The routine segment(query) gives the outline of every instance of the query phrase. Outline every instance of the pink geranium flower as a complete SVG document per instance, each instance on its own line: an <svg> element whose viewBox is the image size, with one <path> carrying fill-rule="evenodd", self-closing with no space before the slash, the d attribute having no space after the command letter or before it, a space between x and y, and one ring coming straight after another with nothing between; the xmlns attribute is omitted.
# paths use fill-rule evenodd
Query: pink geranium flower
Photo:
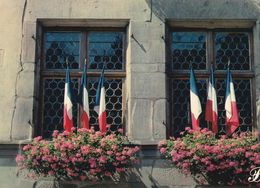
<svg viewBox="0 0 260 188"><path fill-rule="evenodd" d="M79 129L76 131L74 127L71 132L67 132L59 133L58 131L54 131L52 135L53 137L52 141L45 140L40 137L36 137L31 144L24 146L20 155L17 155L16 160L20 170L25 169L29 169L35 176L52 176L63 179L69 179L85 181L96 181L105 177L109 177L118 176L119 173L124 171L137 161L137 157L136 155L140 148L138 147L131 148L126 145L128 143L127 138L118 132L123 132L120 129L116 134L114 133L108 134L100 132L95 132L94 129L86 130L88 129Z"/></svg>
<svg viewBox="0 0 260 188"><path fill-rule="evenodd" d="M255 137L249 134L236 135L233 137L221 136L220 138L216 138L214 133L213 133L207 129L197 130L196 131L186 128L187 133L175 140L171 139L163 141L159 144L159 150L161 154L172 161L175 166L185 174L190 174L198 179L199 176L199 182L209 181L207 182L217 185L248 185L248 178L250 170L260 165L260 157L259 153L260 149L260 145Z"/></svg>

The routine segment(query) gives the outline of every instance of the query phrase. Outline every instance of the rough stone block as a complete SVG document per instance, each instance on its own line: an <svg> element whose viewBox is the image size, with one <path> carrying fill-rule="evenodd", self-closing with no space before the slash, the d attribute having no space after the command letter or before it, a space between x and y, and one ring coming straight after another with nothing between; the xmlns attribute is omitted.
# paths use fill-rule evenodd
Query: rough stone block
<svg viewBox="0 0 260 188"><path fill-rule="evenodd" d="M135 63L131 64L132 73L133 72L137 72L141 73L140 72L146 73L150 72L148 73L157 72L158 70L158 65L156 64L144 64L138 63Z"/></svg>
<svg viewBox="0 0 260 188"><path fill-rule="evenodd" d="M164 23L160 20L153 20L153 22L135 21L133 21L129 24L131 24L131 33L138 41L147 42L153 40L161 40L161 38L164 34L164 26L163 28Z"/></svg>
<svg viewBox="0 0 260 188"><path fill-rule="evenodd" d="M152 105L150 100L140 99L135 99L133 100L132 100L130 108L131 110L131 117L130 115L131 121L131 131L130 136L131 134L132 139L137 140L147 140L152 139Z"/></svg>
<svg viewBox="0 0 260 188"><path fill-rule="evenodd" d="M34 72L22 71L19 75L19 77L17 83L17 96L20 97L31 97L33 96L34 88Z"/></svg>
<svg viewBox="0 0 260 188"><path fill-rule="evenodd" d="M140 62L143 63L151 63L164 62L165 60L165 43L162 37L164 37L165 32L164 29L163 25L164 25L160 19L159 21L147 22L136 22L134 21L130 23L131 27L130 28L130 33L131 37L129 42L131 43L130 47L132 56L131 57L131 62L134 63Z"/></svg>
<svg viewBox="0 0 260 188"><path fill-rule="evenodd" d="M150 187L155 186L153 187L162 186L170 187L179 186L195 186L196 184L192 178L183 174L182 174L175 168L173 166L168 160L160 159L142 159L141 162L140 176L142 181L145 182L147 187Z"/></svg>
<svg viewBox="0 0 260 188"><path fill-rule="evenodd" d="M23 62L23 66L24 72L34 72L35 68L35 62Z"/></svg>
<svg viewBox="0 0 260 188"><path fill-rule="evenodd" d="M132 72L139 72L148 73L161 72L165 72L165 63L161 63L147 64L137 63L133 63L132 62L131 67Z"/></svg>
<svg viewBox="0 0 260 188"><path fill-rule="evenodd" d="M133 98L139 98L152 99L165 98L166 94L165 82L166 82L165 74L163 73L133 73L132 71L131 78L132 78L131 83L131 95L129 95Z"/></svg>
<svg viewBox="0 0 260 188"><path fill-rule="evenodd" d="M22 48L22 61L25 62L34 62L35 60L35 56L36 38L36 23L34 22L25 22L24 25L23 41Z"/></svg>
<svg viewBox="0 0 260 188"><path fill-rule="evenodd" d="M145 41L140 41L139 39L133 40L135 39L131 38L130 44L131 52L131 63L139 63L137 62L144 63L153 63L164 62L165 60L165 44L163 40L159 38L160 39Z"/></svg>
<svg viewBox="0 0 260 188"><path fill-rule="evenodd" d="M33 97L29 98L17 98L15 111L13 119L12 132L12 139L15 140L23 140L30 139L32 132L32 128L30 124L29 125L29 121L32 122L32 117L33 101Z"/></svg>
<svg viewBox="0 0 260 188"><path fill-rule="evenodd" d="M1 100L0 101L1 110L0 117L0 122L3 122L1 123L0 124L0 128L1 132L0 137L0 141L7 142L5 141L10 141L10 133L11 125L10 127L11 121L11 119L13 110L13 106L14 96L9 96L9 97L4 95L0 96ZM2 94L4 94L3 92Z"/></svg>
<svg viewBox="0 0 260 188"><path fill-rule="evenodd" d="M33 20L36 18L72 18L76 19L81 18L109 19L122 18L128 19L131 18L134 20L148 20L150 15L150 10L149 12L148 6L146 2L141 0L135 0L135 3L132 3L132 1L110 0L109 1L105 0L99 1L101 0L93 0L83 1L81 0L76 3L73 1L64 1L56 0L58 1L48 0L43 1L37 0L33 0L28 5L28 10L33 10L33 14L29 14L26 19L29 20ZM53 5L51 6L45 6L47 5Z"/></svg>
<svg viewBox="0 0 260 188"><path fill-rule="evenodd" d="M160 140L165 139L166 135L166 128L164 124L166 121L166 99L160 99L155 101L154 102L154 106L153 123L153 136L155 140Z"/></svg>

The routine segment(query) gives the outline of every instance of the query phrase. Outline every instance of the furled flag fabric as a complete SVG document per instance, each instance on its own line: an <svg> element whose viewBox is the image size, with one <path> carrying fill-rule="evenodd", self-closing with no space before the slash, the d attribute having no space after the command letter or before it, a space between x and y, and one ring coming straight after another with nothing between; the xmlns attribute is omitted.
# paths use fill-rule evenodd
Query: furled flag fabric
<svg viewBox="0 0 260 188"><path fill-rule="evenodd" d="M70 73L69 67L67 64L66 77L65 83L64 98L64 117L63 126L65 131L71 132L71 128L73 127L73 115L72 110L73 106L72 101L71 84Z"/></svg>
<svg viewBox="0 0 260 188"><path fill-rule="evenodd" d="M199 128L199 116L201 113L202 112L201 105L198 95L196 84L196 82L193 70L192 68L190 71L190 99L191 113L192 123L192 127L194 130L198 130Z"/></svg>
<svg viewBox="0 0 260 188"><path fill-rule="evenodd" d="M214 73L213 68L211 68L211 72L209 80L208 89L208 93L206 105L206 112L205 117L206 121L211 122L212 126L212 130L215 134L216 133L218 132L218 128L217 124L218 116L217 99L216 90L214 85L215 85Z"/></svg>
<svg viewBox="0 0 260 188"><path fill-rule="evenodd" d="M226 90L225 105L226 117L227 133L230 135L238 128L239 124L238 110L237 107L236 103L235 92L232 77L229 69L229 67L227 71L226 86Z"/></svg>
<svg viewBox="0 0 260 188"><path fill-rule="evenodd" d="M104 68L103 68L101 76L100 76L97 90L96 97L95 105L94 109L98 114L98 116L99 128L101 132L105 132L107 131L106 118L106 108L105 95L104 78Z"/></svg>
<svg viewBox="0 0 260 188"><path fill-rule="evenodd" d="M81 109L82 114L81 115L81 124L82 128L90 129L89 124L89 99L87 87L87 77L86 66L85 64L84 70L82 76L82 80L79 95L79 101Z"/></svg>

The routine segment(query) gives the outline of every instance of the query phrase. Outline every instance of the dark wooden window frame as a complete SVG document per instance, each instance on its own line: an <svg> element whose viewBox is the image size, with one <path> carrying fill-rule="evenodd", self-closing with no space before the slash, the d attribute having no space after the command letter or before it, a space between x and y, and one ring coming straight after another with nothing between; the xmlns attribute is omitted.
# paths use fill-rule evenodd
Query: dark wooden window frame
<svg viewBox="0 0 260 188"><path fill-rule="evenodd" d="M33 136L42 136L43 134L43 97L43 87L42 80L47 77L50 78L65 78L65 69L45 70L44 65L45 60L44 57L44 36L45 32L56 32L54 31L63 32L81 32L80 45L80 52L79 69L71 69L71 76L80 80L83 70L85 58L87 59L87 64L89 63L88 54L88 45L87 37L88 33L93 32L123 32L123 61L122 70L106 70L104 74L106 78L122 79L122 127L125 128L125 117L126 109L125 94L126 62L126 27L71 27L67 26L53 27L43 26L39 21L37 25L36 42L36 57L35 64L36 62L35 74L34 95L35 97L33 109L33 125L34 123L33 132ZM101 70L87 70L87 74L89 78L96 78L100 76ZM79 114L78 112L77 122L79 123Z"/></svg>
<svg viewBox="0 0 260 188"><path fill-rule="evenodd" d="M233 79L239 78L243 79L244 78L250 79L251 83L251 99L252 131L255 132L257 127L256 122L256 105L255 107L256 97L255 78L254 68L254 63L253 32L253 28L229 28L225 27L221 28L206 28L202 26L203 22L196 25L195 23L195 27L175 27L169 26L171 27L166 27L166 66L167 84L166 88L167 94L167 124L166 122L167 128L167 137L171 137L174 129L172 118L172 107L171 102L172 104L171 84L173 79L189 79L189 70L172 70L172 53L171 49L172 39L172 32L205 32L207 37L206 38L206 70L194 70L197 79L203 79L208 80L211 64L215 64L214 53L214 32L249 32L249 61L250 69L245 71L237 70L232 70ZM225 79L226 75L226 70L215 70L215 77L216 79L220 78ZM182 23L177 23L179 26Z"/></svg>

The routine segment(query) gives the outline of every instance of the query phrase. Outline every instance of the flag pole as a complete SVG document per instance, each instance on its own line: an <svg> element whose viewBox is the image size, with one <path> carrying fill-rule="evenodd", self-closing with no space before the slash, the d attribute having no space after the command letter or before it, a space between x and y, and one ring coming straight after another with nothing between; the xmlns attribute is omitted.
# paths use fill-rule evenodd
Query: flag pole
<svg viewBox="0 0 260 188"><path fill-rule="evenodd" d="M213 126L211 121L206 121L207 123L207 128L212 131ZM209 77L211 80L211 73L212 75L211 71L213 71L213 63L211 63L210 72L210 76ZM210 80L209 79L208 83L209 85ZM210 89L209 86L208 87L208 89ZM207 90L207 92L208 92L208 91ZM205 110L206 110L206 109L205 108Z"/></svg>
<svg viewBox="0 0 260 188"><path fill-rule="evenodd" d="M188 120L188 123L191 128L192 128L191 112L191 108L190 104L191 105L189 100L187 104L188 118L187 116ZM193 67L192 65L194 64L190 61L189 62L189 71L190 69L190 72Z"/></svg>
<svg viewBox="0 0 260 188"><path fill-rule="evenodd" d="M65 61L67 68L69 66L68 57L66 57Z"/></svg>
<svg viewBox="0 0 260 188"><path fill-rule="evenodd" d="M79 110L81 111L81 115L79 112L80 119L79 117L79 122L81 122L77 124L77 131L80 127L80 124L82 129L82 127L81 116L84 110L83 107L84 109L83 105L81 109L81 105L79 102ZM84 75L84 71L86 64L86 57L84 60L84 65L82 74L82 80L81 81L84 85L84 78L83 77L84 77L83 73ZM77 99L80 101L82 101L83 94L79 96L81 97ZM80 93L83 92L83 88L80 87Z"/></svg>
<svg viewBox="0 0 260 188"><path fill-rule="evenodd" d="M190 103L188 100L187 105L187 116L189 126L191 123L191 116L190 112L191 114L190 107Z"/></svg>
<svg viewBox="0 0 260 188"><path fill-rule="evenodd" d="M73 125L73 113L72 111L73 107L72 94L70 82L71 82L70 78L69 67L68 57L66 57L65 62L67 66L66 69L65 90L64 88L64 119L63 124L64 130L70 132L72 127L74 127ZM70 119L71 117L72 119Z"/></svg>

